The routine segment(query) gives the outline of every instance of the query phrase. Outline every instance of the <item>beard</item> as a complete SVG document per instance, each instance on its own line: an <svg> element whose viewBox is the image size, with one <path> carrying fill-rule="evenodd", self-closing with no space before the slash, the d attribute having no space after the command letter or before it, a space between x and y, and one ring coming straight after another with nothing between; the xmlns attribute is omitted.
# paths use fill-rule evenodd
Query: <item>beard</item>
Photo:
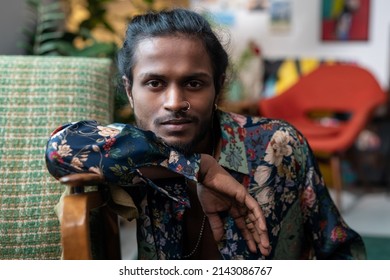
<svg viewBox="0 0 390 280"><path fill-rule="evenodd" d="M178 141L177 142L167 143L166 144L183 154L186 155L193 154L196 149L199 143L206 138L207 135L210 130L210 126L208 122L207 125L205 125L201 124L199 132L195 134L195 136L191 141L187 143Z"/></svg>
<svg viewBox="0 0 390 280"><path fill-rule="evenodd" d="M189 142L175 141L166 141L162 136L157 134L157 132L152 130L153 133L166 144L181 153L185 155L193 154L197 147L202 141L202 140L206 139L208 132L214 133L211 131L212 125L212 118L200 120L196 117L191 117L193 121L199 123L199 131L195 135ZM142 120L135 115L135 121L138 128L146 130L151 130ZM158 118L153 122L156 126L161 122Z"/></svg>

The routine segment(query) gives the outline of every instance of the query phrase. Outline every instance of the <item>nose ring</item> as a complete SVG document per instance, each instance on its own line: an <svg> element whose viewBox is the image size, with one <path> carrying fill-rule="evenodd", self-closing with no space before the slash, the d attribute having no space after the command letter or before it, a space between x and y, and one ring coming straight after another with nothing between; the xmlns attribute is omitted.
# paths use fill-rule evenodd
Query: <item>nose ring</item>
<svg viewBox="0 0 390 280"><path fill-rule="evenodd" d="M186 108L185 108L180 111L185 112L186 112L190 110L191 106L189 102L188 101L184 101L186 104L187 105Z"/></svg>

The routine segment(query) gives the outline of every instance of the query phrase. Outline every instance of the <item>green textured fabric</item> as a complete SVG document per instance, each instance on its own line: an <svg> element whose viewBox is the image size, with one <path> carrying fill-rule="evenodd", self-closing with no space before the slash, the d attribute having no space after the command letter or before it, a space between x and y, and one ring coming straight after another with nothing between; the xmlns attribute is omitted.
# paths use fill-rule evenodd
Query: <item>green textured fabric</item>
<svg viewBox="0 0 390 280"><path fill-rule="evenodd" d="M54 180L47 171L44 159L45 146L50 134L59 124L84 119L95 119L105 124L112 122L111 66L111 60L102 58L82 58L31 56L0 56L0 259L60 259L61 253L59 223L54 211L54 207L65 188Z"/></svg>

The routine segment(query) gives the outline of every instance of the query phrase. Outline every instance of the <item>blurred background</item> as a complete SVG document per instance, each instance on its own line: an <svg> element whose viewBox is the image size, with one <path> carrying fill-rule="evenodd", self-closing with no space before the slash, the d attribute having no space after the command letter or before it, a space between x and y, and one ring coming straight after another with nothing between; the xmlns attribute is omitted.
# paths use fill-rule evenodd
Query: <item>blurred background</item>
<svg viewBox="0 0 390 280"><path fill-rule="evenodd" d="M115 54L123 40L127 21L137 14L150 10L159 10L172 7L183 7L190 8L207 16L224 42L231 57L230 82L221 105L223 109L251 115L262 115L258 105L261 100L282 95L302 78L324 64L350 64L362 67L372 74L385 94L389 93L390 71L390 1L382 0L175 0L2 0L0 12L0 55L51 55L105 57L115 58ZM342 187L340 209L347 223L365 237L369 259L390 259L390 113L387 101L377 106L351 145L340 154L341 183ZM121 236L123 246L124 258L134 258L136 251L135 247L134 224L122 221L123 231ZM331 154L316 153L324 176L330 191L336 200L335 179L330 161ZM115 121L132 121L132 113L119 86L115 100ZM320 116L319 121L328 126L343 121L342 116L327 113ZM354 83L353 79L347 82Z"/></svg>

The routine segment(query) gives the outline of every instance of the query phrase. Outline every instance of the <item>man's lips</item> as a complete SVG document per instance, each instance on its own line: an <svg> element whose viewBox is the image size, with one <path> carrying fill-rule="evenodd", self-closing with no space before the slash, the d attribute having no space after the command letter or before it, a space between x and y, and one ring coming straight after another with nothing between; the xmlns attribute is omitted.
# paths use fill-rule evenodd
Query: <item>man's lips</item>
<svg viewBox="0 0 390 280"><path fill-rule="evenodd" d="M176 118L174 119L170 119L160 122L160 125L166 129L172 132L176 132L183 131L189 128L189 127L193 122L191 119L187 118Z"/></svg>
<svg viewBox="0 0 390 280"><path fill-rule="evenodd" d="M192 123L192 120L190 119L184 118L181 118L177 119L172 119L161 122L162 125L180 125L185 124Z"/></svg>

